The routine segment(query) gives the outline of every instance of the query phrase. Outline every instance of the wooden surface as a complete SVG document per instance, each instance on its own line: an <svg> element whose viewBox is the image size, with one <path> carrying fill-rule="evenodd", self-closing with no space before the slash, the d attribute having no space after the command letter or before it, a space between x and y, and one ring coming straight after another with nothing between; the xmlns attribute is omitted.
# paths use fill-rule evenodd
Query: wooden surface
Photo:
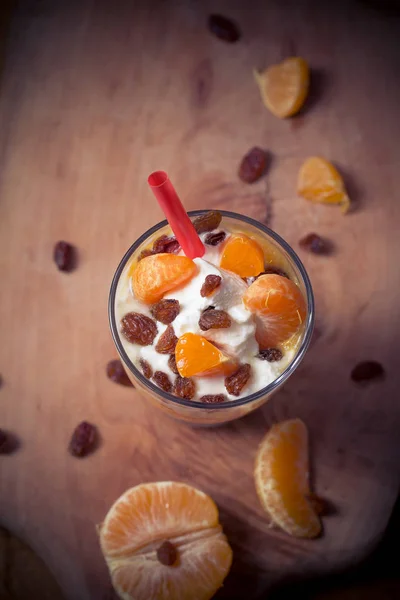
<svg viewBox="0 0 400 600"><path fill-rule="evenodd" d="M362 3L331 3L331 13L320 3L254 3L251 13L238 2L151 2L39 1L22 2L13 21L0 86L0 272L1 277L0 426L18 434L21 446L13 455L1 458L0 522L30 544L51 569L68 600L109 599L114 597L96 539L95 524L101 521L112 502L127 488L144 481L171 479L187 481L211 494L220 507L222 523L235 551L234 566L220 597L255 597L275 582L292 575L325 572L357 562L374 546L386 526L399 485L398 345L400 341L398 246L399 64L397 17L378 12ZM251 416L218 429L193 429L154 412L136 393L107 381L104 364L116 355L108 328L107 299L111 277L123 253L137 236L162 217L145 183L149 171L167 169L188 208L220 207L243 212L268 223L298 250L298 237L313 230L332 239L337 251L329 258L301 255L313 281L317 305L317 329L313 345L300 369L266 407ZM335 504L337 514L324 520L325 535L317 541L298 541L270 528L253 491L252 468L257 445L271 423L290 416L303 417L311 432L315 490ZM304 55L315 71L312 97L302 115L282 123L263 108L251 71L292 54ZM311 205L295 196L296 173L304 157L318 153L334 161L345 173L355 210L344 218L337 209ZM82 418L98 424L103 444L93 456L80 462L66 452L71 431ZM236 172L241 156L254 144L271 151L271 165L266 179L249 187L237 180ZM242 41L233 46L211 37L204 25L212 8L235 18L243 31ZM379 359L387 370L386 381L360 390L349 382L351 366L363 359ZM79 248L79 269L69 275L57 272L52 261L53 244L61 238L71 242Z"/></svg>

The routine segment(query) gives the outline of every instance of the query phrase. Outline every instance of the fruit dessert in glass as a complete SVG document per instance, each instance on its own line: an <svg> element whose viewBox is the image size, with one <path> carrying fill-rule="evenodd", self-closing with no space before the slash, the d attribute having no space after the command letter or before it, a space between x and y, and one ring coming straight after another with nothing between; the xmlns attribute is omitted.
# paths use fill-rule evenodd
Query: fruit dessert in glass
<svg viewBox="0 0 400 600"><path fill-rule="evenodd" d="M155 225L135 242L121 261L112 283L109 305L109 317L114 340L127 373L135 386L154 404L172 416L196 424L217 424L241 417L263 404L295 370L306 352L312 334L314 309L311 285L302 263L287 243L267 227L248 217L224 211L195 211L188 213L205 248L203 257L191 259L185 256L167 221Z"/></svg>

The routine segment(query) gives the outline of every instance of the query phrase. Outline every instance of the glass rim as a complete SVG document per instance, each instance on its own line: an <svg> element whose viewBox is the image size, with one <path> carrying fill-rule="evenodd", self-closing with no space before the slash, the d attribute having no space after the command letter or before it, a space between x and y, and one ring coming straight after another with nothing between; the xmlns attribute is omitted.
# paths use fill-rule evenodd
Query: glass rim
<svg viewBox="0 0 400 600"><path fill-rule="evenodd" d="M120 338L115 317L115 299L118 283L123 270L128 261L137 248L152 235L164 227L168 225L168 221L164 220L150 228L135 241L126 252L119 264L112 280L109 296L108 309L109 320L112 336L120 356L128 368L144 387L163 399L184 407L206 410L225 410L229 408L237 407L252 403L269 394L287 380L290 375L294 372L304 357L310 343L313 331L315 310L314 297L310 280L303 264L297 254L281 236L266 226L252 218L231 211L219 210L222 216L238 220L249 224L265 233L281 246L293 261L301 276L305 286L308 309L303 339L294 358L281 374L269 384L256 392L242 398L215 404L208 404L197 401L181 399L163 390L146 378L136 367L127 355ZM206 209L188 211L189 217L194 217L210 211Z"/></svg>

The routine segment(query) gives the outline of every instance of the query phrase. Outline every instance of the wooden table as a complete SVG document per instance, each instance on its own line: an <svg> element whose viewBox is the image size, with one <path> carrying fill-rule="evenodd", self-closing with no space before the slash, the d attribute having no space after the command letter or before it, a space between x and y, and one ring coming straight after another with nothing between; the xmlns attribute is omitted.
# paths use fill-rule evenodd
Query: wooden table
<svg viewBox="0 0 400 600"><path fill-rule="evenodd" d="M112 599L109 577L98 546L95 526L124 489L144 481L171 479L189 482L212 495L220 507L222 523L235 551L234 566L220 597L253 597L287 576L327 572L357 562L378 542L389 517L399 485L398 343L400 339L398 244L399 111L400 99L397 19L357 1L343 8L336 3L265 3L218 2L217 10L239 22L243 38L233 46L211 36L206 27L208 13L216 9L212 2L115 2L41 0L22 2L13 19L0 85L0 271L1 277L0 426L19 435L20 447L12 456L1 457L0 522L29 543L47 563L69 600ZM279 394L258 413L218 429L194 429L156 413L138 394L107 381L104 364L116 355L107 323L107 296L112 275L125 250L137 236L162 217L145 182L149 171L167 169L188 209L218 207L245 213L267 223L298 250L298 238L312 230L333 240L337 251L329 259L300 253L313 281L317 305L317 335L304 363ZM257 444L272 422L292 416L302 417L310 428L315 489L334 504L338 513L324 521L325 533L318 541L299 541L270 528L255 495L252 471ZM294 53L306 57L313 69L313 91L303 114L285 122L276 119L263 108L252 74L253 67L262 67ZM304 158L315 153L328 157L344 172L355 210L344 218L338 209L312 205L296 196L296 174ZM98 424L103 444L92 457L79 461L66 452L72 429L83 418ZM251 186L237 180L239 159L255 144L268 149L272 156L267 178ZM380 360L388 373L385 382L358 389L348 375L358 360ZM52 260L53 245L61 238L71 242L79 248L79 268L71 274L58 273Z"/></svg>

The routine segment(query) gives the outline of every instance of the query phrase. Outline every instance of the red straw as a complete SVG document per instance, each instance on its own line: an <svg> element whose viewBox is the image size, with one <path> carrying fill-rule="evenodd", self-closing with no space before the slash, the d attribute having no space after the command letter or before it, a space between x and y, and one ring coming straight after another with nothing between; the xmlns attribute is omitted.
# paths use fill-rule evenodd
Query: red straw
<svg viewBox="0 0 400 600"><path fill-rule="evenodd" d="M166 172L162 171L155 171L149 175L148 180L149 185L153 192L186 256L192 259L203 256L205 250L204 246L186 212Z"/></svg>

